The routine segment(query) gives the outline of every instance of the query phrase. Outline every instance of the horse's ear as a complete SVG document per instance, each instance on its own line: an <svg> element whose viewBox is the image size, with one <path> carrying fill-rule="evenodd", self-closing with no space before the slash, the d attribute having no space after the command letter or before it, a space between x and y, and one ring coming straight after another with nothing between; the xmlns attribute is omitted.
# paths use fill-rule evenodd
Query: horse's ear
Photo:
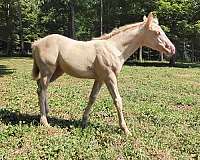
<svg viewBox="0 0 200 160"><path fill-rule="evenodd" d="M149 29L151 29L151 26L153 22L154 18L153 14L154 13L150 12L147 18L146 24L146 28Z"/></svg>
<svg viewBox="0 0 200 160"><path fill-rule="evenodd" d="M143 19L144 23L147 19L147 18L144 14Z"/></svg>

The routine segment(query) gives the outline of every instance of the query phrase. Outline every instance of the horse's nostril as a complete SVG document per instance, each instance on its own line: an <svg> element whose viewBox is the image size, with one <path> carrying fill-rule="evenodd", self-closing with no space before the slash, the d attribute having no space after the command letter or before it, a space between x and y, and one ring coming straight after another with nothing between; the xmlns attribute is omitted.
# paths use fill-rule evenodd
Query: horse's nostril
<svg viewBox="0 0 200 160"><path fill-rule="evenodd" d="M165 47L168 48L170 48L168 44L166 43L165 42Z"/></svg>

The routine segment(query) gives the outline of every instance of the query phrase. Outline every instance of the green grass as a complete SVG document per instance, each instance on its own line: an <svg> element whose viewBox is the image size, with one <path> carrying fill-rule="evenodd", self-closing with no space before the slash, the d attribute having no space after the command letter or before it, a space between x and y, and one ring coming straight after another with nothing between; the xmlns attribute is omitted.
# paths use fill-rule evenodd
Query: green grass
<svg viewBox="0 0 200 160"><path fill-rule="evenodd" d="M78 79L65 75L61 77L49 86L49 101L50 109L49 120L51 127L47 128L39 124L39 110L36 92L36 83L31 80L31 74L32 60L29 58L0 58L0 159L87 159L186 159L200 159L200 68L197 67L181 68L130 66L125 66L118 78L119 82L119 89L123 100L125 120L133 136L126 137L120 130L118 124L118 119L116 111L112 104L112 100L105 86L103 87L91 113L89 126L83 130L80 126L80 122L92 85L93 81Z"/></svg>

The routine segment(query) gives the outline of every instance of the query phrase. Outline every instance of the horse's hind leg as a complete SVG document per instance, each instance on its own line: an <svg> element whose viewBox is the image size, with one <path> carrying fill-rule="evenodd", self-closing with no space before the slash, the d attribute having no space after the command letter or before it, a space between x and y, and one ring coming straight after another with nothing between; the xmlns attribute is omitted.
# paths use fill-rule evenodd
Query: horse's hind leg
<svg viewBox="0 0 200 160"><path fill-rule="evenodd" d="M37 83L38 89L37 87L37 92L39 99L39 106L41 106L41 101L43 104L42 99L41 97L40 99L40 97L42 93L42 88L43 88L40 81L42 80L38 80ZM49 111L48 102L48 98L49 97L45 96L44 102L45 106L44 104L45 108L42 107L42 110L46 109L45 110L46 115L47 115Z"/></svg>
<svg viewBox="0 0 200 160"><path fill-rule="evenodd" d="M96 81L96 79L93 85L93 86L89 99L87 106L85 109L82 119L82 128L85 128L87 125L88 120L90 111L92 106L94 103L96 99L102 85L102 82Z"/></svg>
<svg viewBox="0 0 200 160"><path fill-rule="evenodd" d="M40 119L40 123L44 125L45 126L49 126L47 119L48 109L47 94L47 89L49 81L49 77L48 76L42 77L41 75L41 77L37 82L38 87L37 91L39 100L40 112L41 116Z"/></svg>

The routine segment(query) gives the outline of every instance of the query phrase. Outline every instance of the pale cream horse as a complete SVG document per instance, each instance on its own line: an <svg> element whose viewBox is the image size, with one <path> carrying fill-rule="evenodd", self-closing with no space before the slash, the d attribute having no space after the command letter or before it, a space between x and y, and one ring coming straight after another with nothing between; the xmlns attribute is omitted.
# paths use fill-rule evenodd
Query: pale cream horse
<svg viewBox="0 0 200 160"><path fill-rule="evenodd" d="M43 125L48 126L47 116L48 112L47 91L48 84L53 81L64 73L66 73L74 77L94 79L93 87L90 95L88 104L84 112L82 119L82 127L86 127L91 107L95 101L103 83L105 83L111 95L118 114L120 127L126 134L130 134L124 119L122 108L122 100L118 90L117 81L117 75L121 70L124 63L130 56L135 51L141 46L146 46L158 51L171 55L175 54L175 47L167 37L151 13L145 18L143 22L127 25L114 30L110 33L86 42L73 40L63 36L55 34L47 36L34 42L32 46L33 52L33 58L34 60L32 74L34 80L37 80L38 88L37 92L38 92L39 101L41 116L40 121Z"/></svg>

